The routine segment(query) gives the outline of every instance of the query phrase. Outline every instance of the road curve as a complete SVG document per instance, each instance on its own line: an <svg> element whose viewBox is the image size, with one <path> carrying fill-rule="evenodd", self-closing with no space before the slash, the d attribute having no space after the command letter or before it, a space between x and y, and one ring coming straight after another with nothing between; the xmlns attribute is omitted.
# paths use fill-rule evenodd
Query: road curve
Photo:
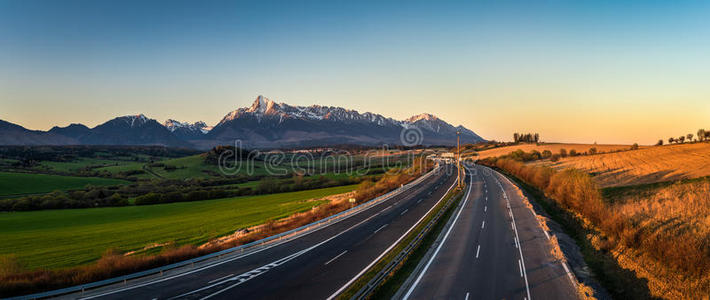
<svg viewBox="0 0 710 300"><path fill-rule="evenodd" d="M435 248L432 256L423 262L424 268L417 274L413 274L414 281L408 286L403 287L403 299L574 299L578 297L575 286L564 267L552 254L548 236L539 225L536 216L532 210L526 206L510 181L492 169L476 165L468 166L466 181L470 184L463 205L454 217L451 227L445 230L442 242Z"/></svg>
<svg viewBox="0 0 710 300"><path fill-rule="evenodd" d="M152 278L104 288L81 294L66 295L65 298L99 299L307 299L325 299L333 295L376 259L420 220L446 193L455 183L455 173L452 166L444 166L435 174L414 187L341 221L289 241L240 257L230 259L206 268L197 268L174 275Z"/></svg>

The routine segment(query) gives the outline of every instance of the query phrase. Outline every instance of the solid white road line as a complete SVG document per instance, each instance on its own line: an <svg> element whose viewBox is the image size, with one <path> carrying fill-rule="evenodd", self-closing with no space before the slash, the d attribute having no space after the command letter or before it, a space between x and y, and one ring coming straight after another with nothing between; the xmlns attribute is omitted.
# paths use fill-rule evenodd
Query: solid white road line
<svg viewBox="0 0 710 300"><path fill-rule="evenodd" d="M529 285L525 268L524 259L522 251L522 245L519 245L518 247L520 258L519 260L521 271L523 275L526 287L527 299L531 300ZM507 196L507 193L500 183L496 177L496 180L501 187L503 195L506 200L511 217L513 230L515 234L515 238L520 241L518 232L515 223L515 219L511 209L509 200Z"/></svg>
<svg viewBox="0 0 710 300"><path fill-rule="evenodd" d="M348 250L346 250L344 251L338 255L336 256L332 259L326 262L324 265L327 265L348 252Z"/></svg>
<svg viewBox="0 0 710 300"><path fill-rule="evenodd" d="M477 247L476 256L474 257L478 258L479 257L480 247L480 243Z"/></svg>
<svg viewBox="0 0 710 300"><path fill-rule="evenodd" d="M464 199L464 201L461 208L458 212L453 221L451 225L444 236L441 242L438 246L433 254L415 281L403 298L404 300L408 299L430 266L436 256L441 249L445 242L455 225L469 198L471 190L472 182L472 178L471 176L469 187Z"/></svg>
<svg viewBox="0 0 710 300"><path fill-rule="evenodd" d="M376 233L387 226L389 225L387 224L382 225L381 227L374 231L374 233Z"/></svg>
<svg viewBox="0 0 710 300"><path fill-rule="evenodd" d="M447 190L443 195L425 214L391 245L386 249L376 258L367 266L363 269L357 274L349 281L327 298L328 300L332 300L336 297L350 285L357 280L361 276L393 248L406 236L417 226L421 223L424 218L443 200L450 190L457 186L455 181Z"/></svg>
<svg viewBox="0 0 710 300"><path fill-rule="evenodd" d="M326 243L335 238L368 221L379 214L378 212L377 214L373 215L341 232L321 242L310 247L290 255L258 268L242 274L204 287L178 296L173 298L179 298L226 283L226 282L239 280L239 282L208 296L204 299L214 296L239 285L251 279L268 271L273 268L283 264L321 245Z"/></svg>
<svg viewBox="0 0 710 300"><path fill-rule="evenodd" d="M208 282L208 284L210 284L214 282L219 281L226 278L234 275L235 274L230 274L225 276L224 276L213 280Z"/></svg>

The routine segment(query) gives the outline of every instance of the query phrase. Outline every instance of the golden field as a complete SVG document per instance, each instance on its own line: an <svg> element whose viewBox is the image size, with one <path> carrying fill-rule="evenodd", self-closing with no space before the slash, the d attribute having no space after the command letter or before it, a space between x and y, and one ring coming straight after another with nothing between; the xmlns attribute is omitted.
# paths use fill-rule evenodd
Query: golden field
<svg viewBox="0 0 710 300"><path fill-rule="evenodd" d="M633 185L701 177L710 175L710 143L694 143L686 144L646 147L639 150L561 158L557 163L545 160L534 163L543 164L558 170L572 168L578 169L593 175L596 182L602 187ZM599 150L604 149L598 146Z"/></svg>
<svg viewBox="0 0 710 300"><path fill-rule="evenodd" d="M634 270L637 276L648 280L648 287L652 295L664 298L675 299L692 298L696 296L710 295L710 274L707 269L710 265L710 244L710 181L704 180L693 182L680 182L665 186L645 189L633 189L609 197L614 203L611 208L623 219L632 221L633 225L626 228L627 242L610 244L599 239L595 239L594 247L605 248L615 254L620 265L624 268Z"/></svg>
<svg viewBox="0 0 710 300"><path fill-rule="evenodd" d="M553 153L559 153L560 149L564 149L568 152L574 150L579 153L588 152L590 148L596 148L598 152L606 152L621 151L630 149L632 145L591 144L583 144L561 143L551 143L547 144L521 144L495 148L478 152L479 159L483 159L491 157L495 157L508 154L517 150L521 150L525 152L530 152L534 150L541 152L548 150ZM640 146L641 149L648 146Z"/></svg>

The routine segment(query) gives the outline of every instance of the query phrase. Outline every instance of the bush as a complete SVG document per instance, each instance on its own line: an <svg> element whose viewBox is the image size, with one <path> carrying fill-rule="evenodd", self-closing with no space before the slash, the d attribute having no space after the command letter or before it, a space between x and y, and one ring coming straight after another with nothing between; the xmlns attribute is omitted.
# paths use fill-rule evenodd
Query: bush
<svg viewBox="0 0 710 300"><path fill-rule="evenodd" d="M542 158L547 159L547 158L551 158L552 156L552 152L549 150L544 150L542 153Z"/></svg>
<svg viewBox="0 0 710 300"><path fill-rule="evenodd" d="M135 201L135 205L144 205L161 203L161 197L159 194L151 192L151 193L136 197Z"/></svg>
<svg viewBox="0 0 710 300"><path fill-rule="evenodd" d="M559 153L562 158L567 157L568 153L567 155L567 150L565 148L561 148L559 151Z"/></svg>

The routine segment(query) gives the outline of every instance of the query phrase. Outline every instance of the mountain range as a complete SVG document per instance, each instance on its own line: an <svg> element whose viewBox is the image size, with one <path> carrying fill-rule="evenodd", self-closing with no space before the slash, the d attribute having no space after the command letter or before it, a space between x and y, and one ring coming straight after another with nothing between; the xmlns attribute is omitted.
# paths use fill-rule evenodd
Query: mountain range
<svg viewBox="0 0 710 300"><path fill-rule="evenodd" d="M29 130L21 126L0 120L0 145L157 145L203 149L208 149L217 145L233 145L238 139L244 147L254 148L298 147L343 144L378 145L452 145L456 143L456 132L460 131L462 143L485 141L474 132L462 126L454 126L430 114L420 114L404 120L397 120L368 112L363 113L345 108L315 105L309 106L293 106L283 103L277 103L259 95L251 106L237 109L229 113L213 128L202 122L188 123L170 119L162 124L141 114L115 118L93 128L76 123L65 127L54 127L48 131Z"/></svg>

